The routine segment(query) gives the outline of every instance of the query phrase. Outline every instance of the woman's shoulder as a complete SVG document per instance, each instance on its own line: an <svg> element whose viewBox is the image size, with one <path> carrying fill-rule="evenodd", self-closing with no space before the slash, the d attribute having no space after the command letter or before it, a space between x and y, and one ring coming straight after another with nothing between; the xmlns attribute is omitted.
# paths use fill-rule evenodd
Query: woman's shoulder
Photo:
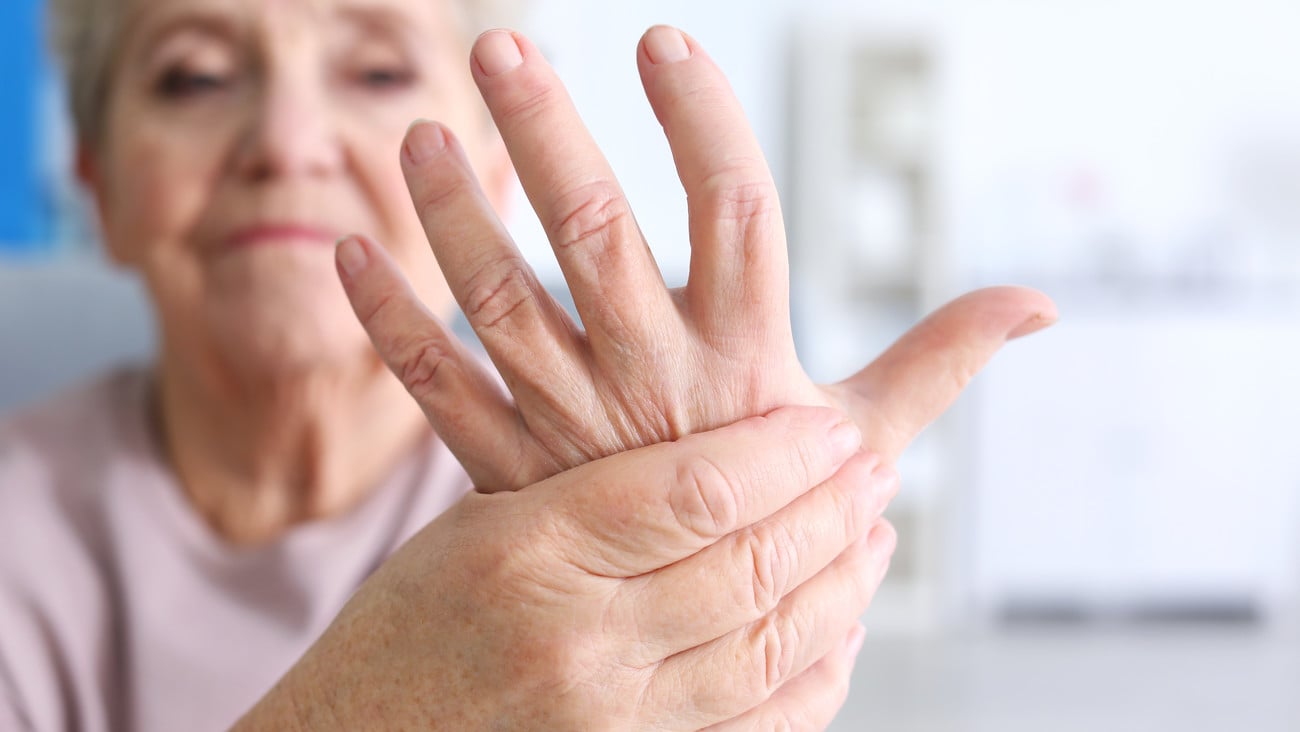
<svg viewBox="0 0 1300 732"><path fill-rule="evenodd" d="M72 444L77 437L86 440L112 439L124 419L135 420L142 417L146 402L150 373L143 365L118 368L98 375L34 404L23 406L0 416L0 451L11 450L21 446L54 450L78 447Z"/></svg>
<svg viewBox="0 0 1300 732"><path fill-rule="evenodd" d="M24 407L0 418L0 524L23 521L55 509L73 509L78 502L78 494L91 490L118 461L139 459L132 448L143 422L148 376L143 368L123 368L100 376L35 405Z"/></svg>

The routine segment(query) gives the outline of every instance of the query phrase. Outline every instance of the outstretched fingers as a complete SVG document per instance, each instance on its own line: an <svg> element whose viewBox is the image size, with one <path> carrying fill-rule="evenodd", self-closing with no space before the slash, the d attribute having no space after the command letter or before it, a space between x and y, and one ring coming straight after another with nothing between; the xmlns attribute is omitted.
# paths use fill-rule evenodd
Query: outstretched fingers
<svg viewBox="0 0 1300 732"><path fill-rule="evenodd" d="M679 317L656 264L641 234L629 204L606 159L584 125L562 83L537 48L522 35L505 29L485 32L474 45L472 72L518 173L519 179L554 249L597 358L622 358L628 353L649 353L679 326Z"/></svg>
<svg viewBox="0 0 1300 732"><path fill-rule="evenodd" d="M516 396L523 390L553 391L565 386L575 387L586 382L578 337L567 315L546 292L500 222L472 172L467 157L453 134L439 123L420 120L408 130L401 154L402 166L416 211L451 291L488 354ZM554 394L563 401L587 399L588 393Z"/></svg>
<svg viewBox="0 0 1300 732"><path fill-rule="evenodd" d="M343 239L336 250L336 261L343 286L356 315L382 360L410 392L442 439L466 468L476 485L486 489L515 486L512 470L517 461L502 460L502 455L520 454L527 438L519 428L516 410L484 367L447 328L422 303L387 252L380 246L358 235Z"/></svg>

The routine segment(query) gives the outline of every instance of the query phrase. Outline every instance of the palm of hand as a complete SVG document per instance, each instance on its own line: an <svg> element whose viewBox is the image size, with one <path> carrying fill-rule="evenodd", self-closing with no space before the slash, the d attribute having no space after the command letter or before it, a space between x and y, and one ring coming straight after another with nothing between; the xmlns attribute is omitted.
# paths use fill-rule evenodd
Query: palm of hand
<svg viewBox="0 0 1300 732"><path fill-rule="evenodd" d="M412 197L449 286L514 397L508 399L442 324L425 311L382 248L358 238L339 256L346 289L377 350L411 392L480 488L515 489L600 457L710 429L791 404L834 406L849 412L874 450L891 462L911 439L949 404L1004 341L1048 325L1055 317L1051 302L1031 289L997 288L971 293L935 313L851 379L825 387L814 384L797 361L790 329L786 245L776 189L740 107L721 74L693 41L676 50L642 44L637 57L648 98L667 134L688 199L692 258L689 282L682 290L667 290L608 164L581 124L561 84L533 46L521 37L498 34L497 42L514 40L520 62L509 69L478 63L474 75L572 291L585 333L545 293L499 223L452 134L435 123L416 123L408 133L402 161Z"/></svg>

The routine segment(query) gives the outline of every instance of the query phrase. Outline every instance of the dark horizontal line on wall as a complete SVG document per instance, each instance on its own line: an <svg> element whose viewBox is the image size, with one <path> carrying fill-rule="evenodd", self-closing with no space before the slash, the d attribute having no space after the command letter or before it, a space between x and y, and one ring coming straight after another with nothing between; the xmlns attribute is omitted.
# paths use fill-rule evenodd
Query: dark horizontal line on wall
<svg viewBox="0 0 1300 732"><path fill-rule="evenodd" d="M1188 597L1112 604L1104 604L1068 599L1020 599L1004 603L995 616L999 625L1024 627L1041 626L1187 626L1191 625L1248 626L1260 624L1265 620L1265 615L1258 602L1248 597Z"/></svg>

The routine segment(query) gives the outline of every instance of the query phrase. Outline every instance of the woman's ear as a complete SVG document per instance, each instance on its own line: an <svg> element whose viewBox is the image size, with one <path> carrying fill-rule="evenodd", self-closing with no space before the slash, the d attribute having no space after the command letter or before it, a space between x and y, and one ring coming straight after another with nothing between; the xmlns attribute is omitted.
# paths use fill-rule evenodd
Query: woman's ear
<svg viewBox="0 0 1300 732"><path fill-rule="evenodd" d="M75 160L75 177L88 193L93 204L95 218L101 232L110 231L108 216L107 193L103 184L104 179L101 158L87 143L82 142L77 144ZM112 242L111 237L101 236L105 252L114 263L121 266L131 266L132 262L128 254Z"/></svg>

